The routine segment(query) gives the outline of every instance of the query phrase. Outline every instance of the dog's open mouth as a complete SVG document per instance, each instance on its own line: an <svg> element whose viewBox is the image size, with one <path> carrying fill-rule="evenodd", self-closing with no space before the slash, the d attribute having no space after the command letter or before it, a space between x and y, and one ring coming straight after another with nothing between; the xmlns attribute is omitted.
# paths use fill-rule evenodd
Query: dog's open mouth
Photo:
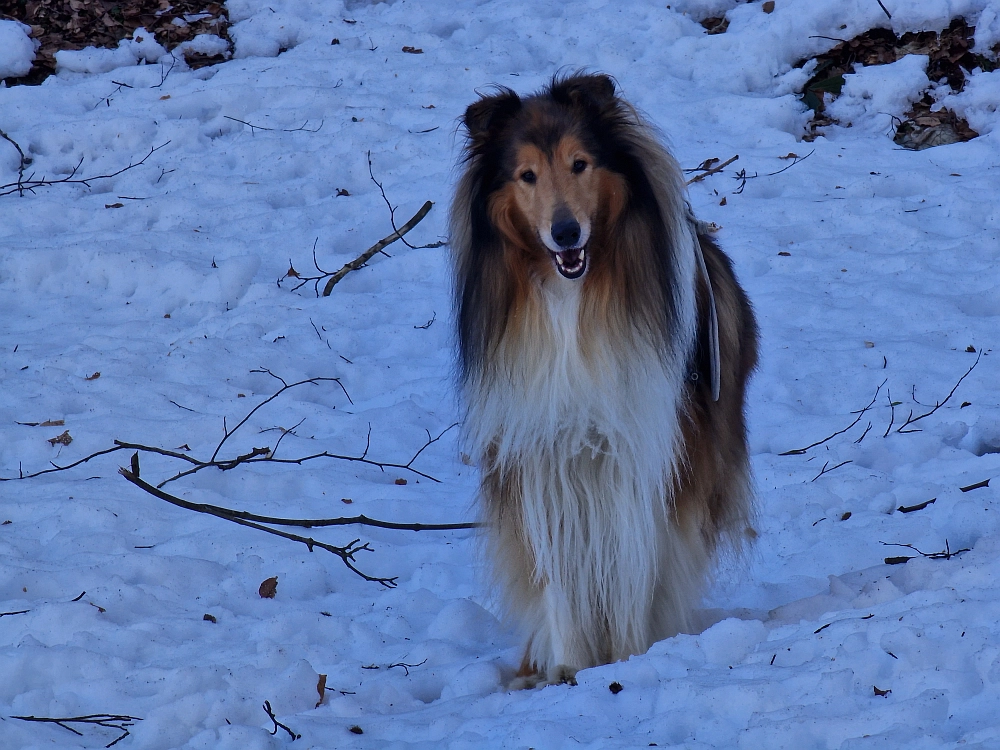
<svg viewBox="0 0 1000 750"><path fill-rule="evenodd" d="M568 249L558 252L551 252L556 268L563 277L571 280L579 278L584 274L587 266L587 261L586 246Z"/></svg>

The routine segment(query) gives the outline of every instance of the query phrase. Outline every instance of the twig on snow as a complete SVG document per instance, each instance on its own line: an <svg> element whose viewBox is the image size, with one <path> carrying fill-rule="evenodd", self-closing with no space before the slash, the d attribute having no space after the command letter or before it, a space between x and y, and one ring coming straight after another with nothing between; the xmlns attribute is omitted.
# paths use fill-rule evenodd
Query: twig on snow
<svg viewBox="0 0 1000 750"><path fill-rule="evenodd" d="M125 715L103 714L93 714L84 716L55 718L51 717L19 716L12 716L11 718L32 722L56 724L79 736L83 736L82 733L68 724L96 725L101 727L116 729L124 733L105 747L110 748L130 734L128 727L132 727L137 720L141 722L142 718Z"/></svg>
<svg viewBox="0 0 1000 750"><path fill-rule="evenodd" d="M984 488L989 486L990 479L986 479L964 487L960 487L960 491L964 493L977 489Z"/></svg>
<svg viewBox="0 0 1000 750"><path fill-rule="evenodd" d="M709 159L702 163L702 165L691 170L683 170L687 172L704 170L702 174L697 175L686 182L686 186L694 183L699 182L710 176L716 174L740 158L738 154L720 164L713 166L711 162L717 162L719 159Z"/></svg>
<svg viewBox="0 0 1000 750"><path fill-rule="evenodd" d="M853 462L853 460L845 460L833 466L828 469L829 462L826 462L819 473L810 482L814 482L819 479L823 475L831 472L840 467Z"/></svg>
<svg viewBox="0 0 1000 750"><path fill-rule="evenodd" d="M749 180L764 177L775 176L782 173L808 158L815 153L815 149L804 156L800 157L796 155L791 163L785 167L774 172L762 174L756 172L752 175L747 174L746 170L742 169L734 175L734 179L740 180L740 184L733 194L741 194Z"/></svg>
<svg viewBox="0 0 1000 750"><path fill-rule="evenodd" d="M286 532L244 519L234 515L226 509L204 504L190 502L165 492L139 478L139 469L138 452L132 455L131 468L120 467L119 472L125 479L146 492L169 503L185 509L218 517L228 521L306 545L310 552L317 547L325 550L340 558L350 570L367 581L379 583L387 588L395 588L397 577L383 577L371 576L358 569L355 564L355 555L361 551L373 551L367 542L362 544L358 538L343 546L338 546L325 543L306 537Z"/></svg>
<svg viewBox="0 0 1000 750"><path fill-rule="evenodd" d="M127 166L113 172L84 178L75 177L84 161L83 156L67 177L56 179L34 178L34 172L25 179L21 173L16 182L0 185L0 197L16 193L22 195L26 192L34 193L36 189L61 184L81 184L87 187L91 187L90 183L97 180L112 178L144 164L152 154L169 144L169 140L158 146L151 147L149 152L140 160L136 162L130 161Z"/></svg>
<svg viewBox="0 0 1000 750"><path fill-rule="evenodd" d="M23 195L23 190L20 186L23 182L23 176L25 167L31 163L30 159L26 157L20 145L6 133L0 129L0 137L12 144L19 154L18 179L17 183L19 195Z"/></svg>
<svg viewBox="0 0 1000 750"><path fill-rule="evenodd" d="M822 439L802 448L789 450L779 454L780 456L795 455L800 455L805 453L812 448L822 445L835 437L848 431L856 425L867 411L871 409L879 395L881 388L886 384L887 378L878 387L871 401L862 410L858 411L856 419L846 427Z"/></svg>
<svg viewBox="0 0 1000 750"><path fill-rule="evenodd" d="M982 349L980 349L976 360L970 368L960 377L944 400L940 402L936 402L933 408L921 415L914 417L911 409L907 420L895 432L902 434L917 432L922 431L919 429L904 429L920 420L932 415L949 401L965 378L972 372L979 363L982 356Z"/></svg>
<svg viewBox="0 0 1000 750"><path fill-rule="evenodd" d="M416 664L408 664L403 662L395 663L387 665L386 669L390 669L392 668L399 667L403 668L405 672L405 676L409 676L409 668L415 668L421 666L427 662L427 658Z"/></svg>
<svg viewBox="0 0 1000 750"><path fill-rule="evenodd" d="M297 128L287 129L272 128L263 126L255 125L249 122L230 116L224 116L224 118L243 124L251 128L251 134L253 135L255 130L289 132L303 132L316 133L322 128L325 121L321 120L320 124L314 129L307 128L309 121L307 121Z"/></svg>
<svg viewBox="0 0 1000 750"><path fill-rule="evenodd" d="M909 544L879 542L885 546L895 546L910 549L918 553L919 556L931 559L941 559L948 560L954 557L970 550L970 548L965 548L954 551L950 551L950 546L948 540L946 539L945 549L938 552L926 553ZM913 556L902 556L896 557L885 558L885 564L902 564L915 557Z"/></svg>
<svg viewBox="0 0 1000 750"><path fill-rule="evenodd" d="M444 242L438 242L420 246L414 246L402 237L406 232L397 228L394 219L395 210L385 193L382 183L377 180L374 175L370 150L367 154L368 167L371 180L379 189L382 197L390 212L390 223L396 233L405 245L411 249L426 249L439 247L445 244ZM421 131L425 133L430 131Z"/></svg>
<svg viewBox="0 0 1000 750"><path fill-rule="evenodd" d="M935 497L923 502L910 506L899 506L896 510L904 514L914 512L921 510L936 502L937 498Z"/></svg>
<svg viewBox="0 0 1000 750"><path fill-rule="evenodd" d="M414 329L423 330L429 329L436 320L436 311L432 311L432 318L428 320L425 324L421 325L414 325L413 327Z"/></svg>
<svg viewBox="0 0 1000 750"><path fill-rule="evenodd" d="M418 224L426 215L434 204L430 201L426 201L413 217L390 235L382 239L352 261L348 262L339 270L331 274L323 289L322 296L329 296L335 285L349 273L362 267L376 254L382 251L385 247L401 238Z"/></svg>
<svg viewBox="0 0 1000 750"><path fill-rule="evenodd" d="M891 14L889 11L883 3L882 0L877 0L877 1L879 5L886 15L890 21L892 18Z"/></svg>
<svg viewBox="0 0 1000 750"><path fill-rule="evenodd" d="M263 709L274 724L274 728L271 734L276 735L279 728L283 729L290 735L292 742L302 737L301 734L297 734L286 725L277 720L270 704L268 700L264 700Z"/></svg>
<svg viewBox="0 0 1000 750"><path fill-rule="evenodd" d="M316 296L321 296L320 290L320 283L326 282L323 288L322 296L330 296L334 286L349 273L361 268L375 255L413 229L426 215L434 204L430 201L426 201L418 211L408 222L388 236L373 245L356 258L345 264L337 271L328 271L319 266L316 254L316 246L318 238L314 241L312 252L313 264L319 275L315 276L309 276L301 274L290 264L289 269L284 276L277 280L278 287L285 279L292 278L299 280L290 290L295 292L308 283L313 283ZM423 247L431 247L435 245L428 245Z"/></svg>
<svg viewBox="0 0 1000 750"><path fill-rule="evenodd" d="M891 392L889 388L887 388L887 399L891 410L890 421L884 434L883 437L888 437L889 434L894 424L894 413L895 405L897 405L897 402L893 402L891 396Z"/></svg>

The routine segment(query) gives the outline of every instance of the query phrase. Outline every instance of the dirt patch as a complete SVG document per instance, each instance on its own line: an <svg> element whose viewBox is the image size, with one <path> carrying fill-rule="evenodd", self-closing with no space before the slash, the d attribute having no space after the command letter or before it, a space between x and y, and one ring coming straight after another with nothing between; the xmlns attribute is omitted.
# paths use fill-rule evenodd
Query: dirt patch
<svg viewBox="0 0 1000 750"><path fill-rule="evenodd" d="M699 22L702 27L706 29L706 35L715 35L727 32L729 24L729 19L725 17L708 17Z"/></svg>
<svg viewBox="0 0 1000 750"><path fill-rule="evenodd" d="M853 73L855 62L867 66L894 63L909 54L927 55L929 59L927 74L932 81L947 84L955 92L962 91L966 82L966 72L978 68L989 72L999 67L995 56L1000 50L994 47L992 58L972 52L975 29L959 17L940 33L931 31L906 33L898 37L889 29L872 29L850 40L842 40L829 51L814 58L817 63L816 71L803 88L801 99L814 113L804 140L811 141L821 134L820 128L837 122L826 113L826 104L840 94L845 82L844 76ZM978 136L966 121L947 109L932 112L933 99L927 93L894 126L894 141L907 148L917 149L969 140ZM795 67L803 67L810 60L801 60Z"/></svg>
<svg viewBox="0 0 1000 750"><path fill-rule="evenodd" d="M136 28L143 27L168 51L200 34L213 34L228 40L228 19L221 3L194 0L0 0L0 18L17 20L31 27L31 36L41 42L31 71L25 77L5 79L8 85L40 83L55 71L55 53L60 50L79 50L88 46L115 48L120 40L131 37ZM208 56L190 53L186 57L188 64L194 68L221 62L225 56Z"/></svg>

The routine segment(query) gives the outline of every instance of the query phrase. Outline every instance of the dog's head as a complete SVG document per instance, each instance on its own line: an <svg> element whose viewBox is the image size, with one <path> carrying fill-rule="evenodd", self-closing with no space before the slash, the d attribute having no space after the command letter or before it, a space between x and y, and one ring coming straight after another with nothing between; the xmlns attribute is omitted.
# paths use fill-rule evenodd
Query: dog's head
<svg viewBox="0 0 1000 750"><path fill-rule="evenodd" d="M463 120L469 134L469 157L479 159L489 200L490 219L510 243L524 250L542 269L553 270L567 280L583 278L591 261L588 247L599 224L606 224L620 211L624 185L618 174L608 170L602 151L602 130L609 119L619 116L622 102L616 97L614 83L604 75L579 75L555 81L540 93L524 99L505 88L470 105Z"/></svg>

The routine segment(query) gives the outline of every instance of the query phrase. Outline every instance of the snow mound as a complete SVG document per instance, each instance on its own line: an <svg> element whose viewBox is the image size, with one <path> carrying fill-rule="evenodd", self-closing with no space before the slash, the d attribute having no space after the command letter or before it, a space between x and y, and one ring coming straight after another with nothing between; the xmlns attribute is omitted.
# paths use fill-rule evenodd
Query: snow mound
<svg viewBox="0 0 1000 750"><path fill-rule="evenodd" d="M35 50L39 43L29 37L30 27L13 20L0 20L0 78L25 76L29 71L35 56Z"/></svg>
<svg viewBox="0 0 1000 750"><path fill-rule="evenodd" d="M135 30L132 39L122 39L116 49L89 47L82 50L61 50L55 53L57 72L66 72L96 74L108 72L119 68L133 66L142 61L154 63L167 54L165 48L155 41L154 36L141 27Z"/></svg>
<svg viewBox="0 0 1000 750"><path fill-rule="evenodd" d="M927 55L908 55L893 63L875 66L855 66L855 74L845 76L845 83L840 96L827 107L828 113L845 125L849 124L869 131L884 130L889 126L892 117L901 117L913 102L917 100L930 84L926 74L928 59Z"/></svg>
<svg viewBox="0 0 1000 750"><path fill-rule="evenodd" d="M971 127L981 134L992 132L996 124L998 103L1000 103L1000 71L973 73L968 80L965 88L962 92L946 98L940 104L947 107L966 119Z"/></svg>

